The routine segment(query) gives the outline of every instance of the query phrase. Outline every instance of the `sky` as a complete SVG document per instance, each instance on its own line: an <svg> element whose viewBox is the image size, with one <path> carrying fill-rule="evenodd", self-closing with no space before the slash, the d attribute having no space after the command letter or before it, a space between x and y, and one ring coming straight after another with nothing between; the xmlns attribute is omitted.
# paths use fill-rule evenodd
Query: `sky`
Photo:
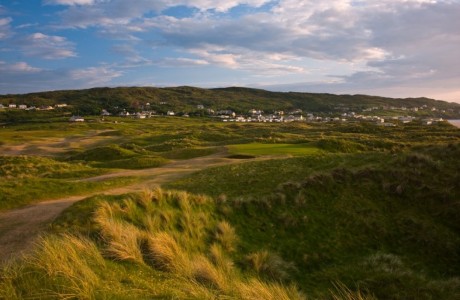
<svg viewBox="0 0 460 300"><path fill-rule="evenodd" d="M330 0L326 1L294 0L26 0L0 0L0 94L17 93L110 86L154 86L158 87L186 85L207 88L238 86L260 88L275 91L324 92L339 94L364 94L394 97L427 97L460 103L460 0Z"/></svg>

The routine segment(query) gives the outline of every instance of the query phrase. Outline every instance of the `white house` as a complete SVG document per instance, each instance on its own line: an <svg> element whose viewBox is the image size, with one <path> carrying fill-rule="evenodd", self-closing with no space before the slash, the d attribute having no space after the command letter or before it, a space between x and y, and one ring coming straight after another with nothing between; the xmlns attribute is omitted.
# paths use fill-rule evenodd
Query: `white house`
<svg viewBox="0 0 460 300"><path fill-rule="evenodd" d="M146 119L147 115L145 113L137 112L136 114L136 118L141 119Z"/></svg>
<svg viewBox="0 0 460 300"><path fill-rule="evenodd" d="M173 116L176 114L172 111L168 111L167 114L167 116Z"/></svg>
<svg viewBox="0 0 460 300"><path fill-rule="evenodd" d="M68 120L71 122L83 122L85 121L83 117L79 116L73 116Z"/></svg>
<svg viewBox="0 0 460 300"><path fill-rule="evenodd" d="M11 108L17 108L17 105L15 104L9 104L8 107Z"/></svg>
<svg viewBox="0 0 460 300"><path fill-rule="evenodd" d="M17 107L20 109L27 109L27 105L23 104L21 104Z"/></svg>
<svg viewBox="0 0 460 300"><path fill-rule="evenodd" d="M105 109L103 109L101 113L102 116L109 116L112 114L110 113Z"/></svg>

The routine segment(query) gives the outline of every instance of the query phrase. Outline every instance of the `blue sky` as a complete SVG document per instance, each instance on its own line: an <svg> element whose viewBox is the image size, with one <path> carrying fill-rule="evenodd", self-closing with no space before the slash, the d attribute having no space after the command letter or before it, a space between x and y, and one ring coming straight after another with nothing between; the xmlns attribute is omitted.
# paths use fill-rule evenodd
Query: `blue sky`
<svg viewBox="0 0 460 300"><path fill-rule="evenodd" d="M325 1L277 0L57 0L0 0L0 94L66 89L76 89L100 86L168 86L189 85L207 88L233 86L245 86L280 91L298 91L380 95L394 97L412 97L425 96L443 100L460 102L460 0L335 0Z"/></svg>

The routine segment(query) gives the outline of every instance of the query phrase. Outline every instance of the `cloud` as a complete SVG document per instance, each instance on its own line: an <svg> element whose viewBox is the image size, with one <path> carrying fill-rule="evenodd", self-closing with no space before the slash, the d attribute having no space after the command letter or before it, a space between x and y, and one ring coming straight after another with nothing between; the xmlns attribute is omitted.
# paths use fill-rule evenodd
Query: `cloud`
<svg viewBox="0 0 460 300"><path fill-rule="evenodd" d="M71 89L86 88L90 86L99 86L105 84L110 84L112 80L122 75L122 72L108 66L101 66L78 69L71 70L66 68L58 69L43 69L34 67L24 62L12 63L8 63L0 61L0 94L13 93L21 93L39 91L43 91L59 89Z"/></svg>
<svg viewBox="0 0 460 300"><path fill-rule="evenodd" d="M36 73L41 71L41 69L37 68L35 68L31 66L25 62L20 62L12 64L7 64L6 62L0 61L0 71L4 72L21 73Z"/></svg>
<svg viewBox="0 0 460 300"><path fill-rule="evenodd" d="M76 5L91 5L95 3L95 0L45 0L44 3L46 5L67 5L71 6Z"/></svg>
<svg viewBox="0 0 460 300"><path fill-rule="evenodd" d="M165 67L190 67L201 66L205 66L209 65L209 62L205 60L199 59L195 59L179 57L177 58L166 58L156 62L156 66L157 65Z"/></svg>
<svg viewBox="0 0 460 300"><path fill-rule="evenodd" d="M92 67L83 69L71 70L69 73L71 79L79 81L83 81L91 85L96 85L105 84L111 81L115 78L120 77L123 73L110 68L105 66L99 67Z"/></svg>
<svg viewBox="0 0 460 300"><path fill-rule="evenodd" d="M32 57L37 57L49 60L59 59L63 59L71 57L76 57L77 55L74 49L73 43L69 42L65 37L57 36L52 36L41 33L34 33L23 38L17 41L17 43L20 47L24 55Z"/></svg>
<svg viewBox="0 0 460 300"><path fill-rule="evenodd" d="M8 17L4 18L0 18L0 40L6 39L7 38L12 34L11 30L11 26L10 23L12 22L12 18ZM1 6L0 8L1 10Z"/></svg>
<svg viewBox="0 0 460 300"><path fill-rule="evenodd" d="M272 1L269 0L184 0L180 1L166 0L158 0L154 1L148 0L111 0L87 1L83 0L79 1L73 0L54 0L51 2L69 2L69 4L75 2L91 2L92 5L80 6L73 5L59 14L61 21L63 27L79 28L96 27L105 28L120 25L126 25L137 19L142 18L151 13L160 13L169 8L183 6L197 9L202 12L208 11L225 12L240 5L247 5L253 7L259 7Z"/></svg>
<svg viewBox="0 0 460 300"><path fill-rule="evenodd" d="M150 61L142 56L140 54L137 50L135 50L133 46L126 44L119 44L121 45L116 45L112 47L112 52L121 55L125 58L127 64L141 64L150 63Z"/></svg>
<svg viewBox="0 0 460 300"><path fill-rule="evenodd" d="M454 82L460 82L460 30L460 0L338 0L322 1L300 0L156 0L45 0L45 4L62 5L57 14L59 21L55 29L72 28L88 33L97 32L98 36L118 43L111 51L124 57L124 62L117 63L117 67L136 67L150 65L165 67L188 67L223 68L243 74L248 78L277 82L301 82L291 86L297 89L303 86L334 91L388 90L397 91L399 86L403 86L409 91L422 91L423 87L430 86L446 94L459 87ZM74 45L63 37L41 34L43 36L27 36L19 48L25 55L50 59L76 56ZM4 25L0 22L0 33L10 31L11 18L2 18ZM171 16L170 7L187 12L179 17ZM73 74L94 74L98 72L93 69L86 69ZM149 46L154 49L149 52L144 50Z"/></svg>

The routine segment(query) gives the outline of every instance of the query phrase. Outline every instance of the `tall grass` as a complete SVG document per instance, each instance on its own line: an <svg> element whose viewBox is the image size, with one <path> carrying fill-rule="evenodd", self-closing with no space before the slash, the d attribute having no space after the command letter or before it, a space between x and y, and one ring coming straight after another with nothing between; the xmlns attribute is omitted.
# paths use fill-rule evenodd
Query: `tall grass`
<svg viewBox="0 0 460 300"><path fill-rule="evenodd" d="M284 286L278 283L264 282L257 279L252 279L247 282L239 282L237 285L238 296L242 299L249 300L300 300L305 298L298 290L296 286Z"/></svg>
<svg viewBox="0 0 460 300"><path fill-rule="evenodd" d="M142 241L143 233L138 227L118 219L114 218L112 209L109 205L105 205L96 212L94 220L99 227L101 237L106 245L104 253L110 257L116 260L129 261L142 264L143 262L143 257L140 248Z"/></svg>
<svg viewBox="0 0 460 300"><path fill-rule="evenodd" d="M359 290L358 291L354 291L350 290L347 286L340 282L338 282L334 284L335 290L330 290L332 300L378 300L375 296L367 294Z"/></svg>
<svg viewBox="0 0 460 300"><path fill-rule="evenodd" d="M37 250L24 258L22 262L11 265L5 268L0 281L0 298L9 299L35 298L64 299L91 299L95 298L97 288L101 281L99 276L93 271L106 268L106 264L94 242L84 238L68 235L61 236L49 236L40 240L37 245Z"/></svg>
<svg viewBox="0 0 460 300"><path fill-rule="evenodd" d="M215 237L216 241L220 243L223 248L228 252L230 252L235 251L238 238L234 228L226 221L222 221L217 224L215 233Z"/></svg>
<svg viewBox="0 0 460 300"><path fill-rule="evenodd" d="M289 263L283 260L282 257L275 253L272 253L266 250L262 250L249 254L246 258L247 262L251 268L255 270L258 274L267 276L273 279L280 280L287 279L291 270L295 269L293 263Z"/></svg>
<svg viewBox="0 0 460 300"><path fill-rule="evenodd" d="M190 271L190 259L187 254L171 235L165 232L161 232L147 237L145 247L145 255L148 261L156 268L160 270L177 273L183 275L187 275Z"/></svg>

